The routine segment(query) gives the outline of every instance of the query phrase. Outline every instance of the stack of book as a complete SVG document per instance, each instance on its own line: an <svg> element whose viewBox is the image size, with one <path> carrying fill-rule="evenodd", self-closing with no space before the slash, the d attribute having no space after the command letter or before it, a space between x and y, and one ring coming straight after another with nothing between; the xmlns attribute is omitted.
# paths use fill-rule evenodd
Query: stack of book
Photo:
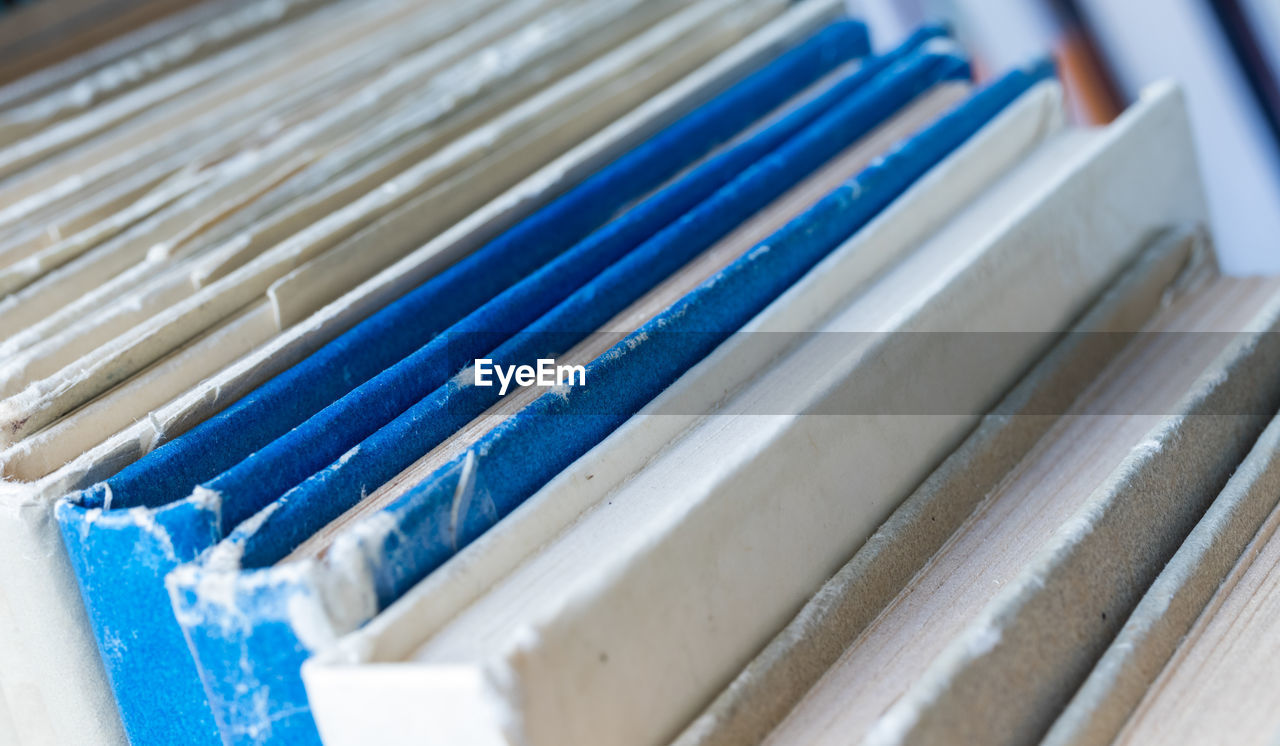
<svg viewBox="0 0 1280 746"><path fill-rule="evenodd" d="M0 741L24 743L636 744L885 743L1160 742L1228 729L1265 741L1280 730L1262 703L1246 719L1193 714L1267 696L1251 682L1275 677L1265 631L1280 463L1272 417L1280 407L1280 279L1220 276L1184 106L1176 85L1159 83L1105 127L1070 126L1052 64L1032 61L975 85L964 49L930 25L874 55L866 27L833 0L262 1L196 7L208 19L120 37L113 55L86 53L73 77L22 78L0 91Z"/></svg>

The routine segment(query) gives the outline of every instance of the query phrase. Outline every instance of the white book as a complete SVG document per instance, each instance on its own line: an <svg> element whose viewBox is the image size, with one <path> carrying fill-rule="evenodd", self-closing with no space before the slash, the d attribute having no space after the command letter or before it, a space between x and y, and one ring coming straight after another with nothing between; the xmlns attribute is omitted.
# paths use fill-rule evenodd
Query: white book
<svg viewBox="0 0 1280 746"><path fill-rule="evenodd" d="M1229 736L1236 743L1273 744L1280 725L1270 699L1275 689L1276 647L1271 624L1276 597L1274 568L1278 551L1276 529L1280 522L1280 418L1273 419L1215 499L1149 588L1042 741L1049 746L1122 743L1198 743Z"/></svg>
<svg viewBox="0 0 1280 746"><path fill-rule="evenodd" d="M1122 89L1131 96L1153 80L1171 77L1185 88L1193 131L1193 146L1201 158L1206 193L1222 268L1229 274L1280 272L1280 252L1275 251L1273 237L1280 232L1280 212L1256 206L1280 203L1280 147L1270 133L1263 112L1251 95L1243 72L1236 63L1230 45L1208 4L1189 0L1079 0L1080 11L1091 28Z"/></svg>
<svg viewBox="0 0 1280 746"><path fill-rule="evenodd" d="M844 446L818 459L808 438L850 444L867 418L748 414L753 411L809 411L857 377L866 386L868 367L884 360L870 350L833 356L818 339L770 366L757 341L727 343L639 415L359 632L303 667L312 706L323 736L332 743L354 743L374 735L389 742L648 742L672 736L829 573L858 531L868 532L977 415L951 417L921 452L896 463L883 455L854 460ZM1012 377L1084 306L1155 226L1203 213L1193 164L1162 162L1163 149L1187 136L1176 95L1167 89L1107 132L1054 134L1062 115L1055 85L1036 89L750 324L749 331L925 330L988 303L970 322L997 330L1012 317L1028 331L997 365ZM832 513L850 472L879 461L888 463L868 490L866 510ZM1124 217L1077 230L1081 215L1120 198L1134 207ZM970 396L976 413L1003 389L1001 382L986 382ZM785 512L772 503L802 487L810 495L801 509ZM797 369L811 364L825 372L823 380L795 387ZM884 448L876 427L860 432L867 449ZM706 417L670 413L703 411L721 401L720 414ZM857 290L888 265L893 269L859 295ZM892 345L890 354L923 354ZM733 529L707 525L723 517ZM735 551L751 545L750 562ZM1056 241L1027 241L1045 232Z"/></svg>
<svg viewBox="0 0 1280 746"><path fill-rule="evenodd" d="M67 361L52 349L53 368L0 401L0 442L10 443L31 434L226 321L241 321L235 343L218 346L222 359L210 362L206 375L281 330L282 315L266 295L276 281L318 257L336 253L341 261L327 264L332 277L365 277L394 260L394 252L403 252L443 231L550 158L619 116L710 55L714 49L757 24L775 2L735 5L727 0L699 0L613 48L607 50L543 90L437 150L341 206L312 216L314 220L276 243L259 246L171 304L104 339L85 331L97 346ZM461 257L452 251L434 258L437 270ZM166 393L175 395L195 380L174 380ZM308 296L295 283L293 304L305 306ZM45 361L27 361L21 352L15 362L19 369ZM97 322L92 316L76 324L91 327ZM378 220L380 231L360 231ZM152 299L143 291L138 300L146 306ZM431 94L448 100L449 88ZM110 252L91 256L110 261ZM250 310L249 318L231 318Z"/></svg>
<svg viewBox="0 0 1280 746"><path fill-rule="evenodd" d="M1065 411L1119 352L1129 339L1204 262L1193 232L1178 229L1161 235L1110 287L961 444L897 509L770 642L683 732L676 742L681 746L712 746L763 741L844 657L844 653L872 627L895 629L902 625L880 625L881 614L891 615L894 601L930 563L1001 480L1058 418L1053 413ZM922 645L879 646L886 655L909 659ZM828 698L827 716L849 709L837 694ZM907 599L908 607L929 601L934 593ZM892 695L887 686L871 685L871 692ZM810 717L799 721L808 724L821 718ZM954 606L954 596L941 600Z"/></svg>
<svg viewBox="0 0 1280 746"><path fill-rule="evenodd" d="M1248 417L1214 416L1188 399L1236 386L1267 367L1262 363L1215 365L1243 330L1276 295L1276 281L1232 279L1174 284L1165 295L1166 305L1090 384L1062 418L1037 439L1025 457L992 483L941 547L928 558L803 697L764 742L769 744L858 742L872 744L945 743L949 739L1007 745L1036 737L1074 687L1075 676L1110 634L1145 573L1157 571L1178 528L1212 492L1205 488L1237 464L1231 455L1249 436ZM900 542L921 545L915 533L889 531ZM934 513L952 510L946 499L938 499ZM850 595L870 584L851 584Z"/></svg>
<svg viewBox="0 0 1280 746"><path fill-rule="evenodd" d="M630 108L677 75L756 24L776 3L754 3L722 22L719 33L709 33L702 21L723 9L719 0L693 8L680 22L684 32L673 40L652 34L649 45L676 44L683 52L664 54L632 69L622 67L590 76L613 92L607 95L575 85L556 85L466 136L466 157L481 156L478 161L311 259L288 254L314 253L308 233L332 216L323 203L308 210L316 223L244 266L203 286L192 299L185 267L178 267L114 305L130 318L122 335L80 357L64 360L70 364L1 404L0 412L22 410L32 434L0 456L12 475L30 480L63 463L176 396L391 263L411 247L462 218L487 197ZM50 397L23 398L39 387L61 399L74 385L89 384L94 377L110 382L114 375L104 368L86 378L83 374L106 356L119 356L122 339L164 352L156 362L67 416L55 416ZM226 311L228 295L247 305L171 351L173 339L158 331L171 321L190 331L179 308L214 316ZM62 355L56 336L13 356L0 369L22 371L37 355ZM100 340L103 313L93 315L65 330L79 340ZM456 246L444 248L426 264L438 271L463 255ZM358 202L379 202L383 194L395 194L403 174L364 195ZM137 310L157 296L178 302L148 315ZM280 273L296 262L300 265L268 284L261 272ZM458 140L438 155L454 151ZM36 432L42 420L51 420Z"/></svg>
<svg viewBox="0 0 1280 746"><path fill-rule="evenodd" d="M1280 355L1274 337L1280 304L1280 278L1220 278L1203 234L1172 232L1149 247L1090 311L912 494L676 741L681 746L751 743L1018 743L1033 740L1048 727L1152 576L1165 569L1053 734L1052 743L1109 743L1157 670L1151 664L1170 652L1190 624L1189 611L1204 603L1225 568L1275 499L1247 485L1263 474L1258 458L1235 468L1280 401L1280 388L1270 379ZM1232 483L1169 565L1164 561L1233 470ZM1201 708L1182 711L1188 720L1213 728ZM1191 733L1190 721L1174 731Z"/></svg>

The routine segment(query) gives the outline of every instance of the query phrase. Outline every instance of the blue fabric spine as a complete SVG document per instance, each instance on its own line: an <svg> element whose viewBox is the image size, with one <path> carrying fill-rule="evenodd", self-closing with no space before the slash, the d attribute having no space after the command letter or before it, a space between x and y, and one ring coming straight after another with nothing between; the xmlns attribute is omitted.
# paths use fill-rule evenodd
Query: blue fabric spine
<svg viewBox="0 0 1280 746"><path fill-rule="evenodd" d="M128 735L136 743L217 743L216 727L162 583L166 573L218 541L255 508L224 504L214 494L191 488L237 462L380 371L585 236L639 196L656 187L839 64L867 50L866 30L859 24L843 20L829 26L624 155L500 237L395 302L203 424L100 483L60 501L56 513Z"/></svg>
<svg viewBox="0 0 1280 746"><path fill-rule="evenodd" d="M221 721L234 724L235 743L314 743L316 738L298 668L317 643L316 618L327 618L334 635L350 629L368 618L335 617L333 608L375 610L386 606L595 445L769 303L1028 88L1053 72L1047 64L1011 73L983 89L915 137L908 140L590 364L587 385L543 396L484 436L471 450L443 467L358 530L339 536L331 554L345 558L341 568L319 559L279 563L289 544L261 537L278 502L259 516L263 524L237 530L227 541L169 576L170 593ZM266 692L267 707L243 691ZM298 625L300 608L310 610L305 630ZM354 572L351 557L363 557L363 573ZM452 509L461 494L466 509L457 517ZM242 553L257 542L260 552Z"/></svg>
<svg viewBox="0 0 1280 746"><path fill-rule="evenodd" d="M455 376L461 366L480 356L507 364L522 364L561 354L667 276L934 82L968 75L965 62L950 54L914 53L878 76L885 64L876 60L736 147L728 149L592 235L488 303L406 359L362 385L305 423L205 485L220 497L228 516L233 504L260 509L284 492L286 508L274 513L272 521L292 522L291 531L306 536L410 464L499 399L495 389L471 387Z"/></svg>
<svg viewBox="0 0 1280 746"><path fill-rule="evenodd" d="M838 21L621 157L515 227L377 313L320 350L182 436L170 442L107 480L115 506L158 506L190 494L193 487L223 471L424 344L435 335L593 231L636 198L652 190L786 100L792 94L844 62L867 53L866 27L854 21ZM107 492L101 487L84 498L99 505Z"/></svg>

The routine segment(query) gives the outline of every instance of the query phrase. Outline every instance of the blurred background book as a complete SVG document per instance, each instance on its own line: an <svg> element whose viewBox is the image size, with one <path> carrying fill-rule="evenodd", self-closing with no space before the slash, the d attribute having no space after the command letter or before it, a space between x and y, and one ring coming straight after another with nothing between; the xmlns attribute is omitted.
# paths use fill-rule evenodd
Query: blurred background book
<svg viewBox="0 0 1280 746"><path fill-rule="evenodd" d="M194 0L0 0L0 86L40 70L54 67L81 53L102 46L100 53L110 54L113 40L133 34L153 35L164 32L166 25L158 22L185 11L194 11L193 16L213 16L211 12L227 6L227 0L215 0L199 3Z"/></svg>
<svg viewBox="0 0 1280 746"><path fill-rule="evenodd" d="M867 19L878 49L891 48L921 22L948 22L974 56L978 79L988 78L1046 52L1057 60L1073 118L1081 124L1109 123L1149 83L1168 76L1180 81L1188 97L1197 148L1224 271L1237 274L1280 271L1280 138L1280 4L1274 0L914 0L847 0L851 14ZM151 22L171 16L190 16L227 0L0 0L0 85L62 61L109 40L134 34Z"/></svg>
<svg viewBox="0 0 1280 746"><path fill-rule="evenodd" d="M1223 268L1229 273L1280 272L1280 85L1280 4L1271 0L941 0L849 0L850 11L867 19L877 45L892 45L917 24L929 20L949 23L974 57L978 78L988 77L1038 54L1051 53L1058 63L1073 118L1082 123L1108 123L1152 81L1171 76L1182 84L1188 100L1199 158Z"/></svg>

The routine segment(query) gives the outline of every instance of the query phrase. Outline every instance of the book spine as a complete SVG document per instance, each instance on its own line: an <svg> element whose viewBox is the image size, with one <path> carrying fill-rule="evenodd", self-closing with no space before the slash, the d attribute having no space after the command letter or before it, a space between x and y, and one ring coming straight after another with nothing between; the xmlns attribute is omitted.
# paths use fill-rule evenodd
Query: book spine
<svg viewBox="0 0 1280 746"><path fill-rule="evenodd" d="M1042 743L1048 746L1115 742L1163 670L1178 656L1181 643L1188 638L1201 614L1209 610L1216 592L1228 582L1238 561L1244 558L1251 542L1266 525L1280 498L1280 418L1274 418L1206 512L1149 588L1101 657L1050 728Z"/></svg>
<svg viewBox="0 0 1280 746"><path fill-rule="evenodd" d="M106 510L64 498L55 509L62 535L126 732L132 743L169 743L218 744L219 736L193 661L182 638L163 584L164 577L179 564L192 559L219 534L219 517L214 507L188 500L159 510L137 507L127 510Z"/></svg>
<svg viewBox="0 0 1280 746"><path fill-rule="evenodd" d="M0 578L0 694L7 703L15 738L6 740L0 731L0 743L59 744L63 743L124 744L125 735L81 605L73 571L56 531L50 504L29 493L0 493L0 565L5 569Z"/></svg>
<svg viewBox="0 0 1280 746"><path fill-rule="evenodd" d="M1222 492L1280 407L1280 385L1273 374L1280 366L1280 302L1275 297L1202 375L1180 403L1144 436L1074 515L985 609L965 626L948 655L940 656L915 685L895 701L870 732L866 742L884 744L927 743L956 732L957 722L968 722L966 729L978 742L996 742L1048 731L1136 608L1204 514ZM1001 710L977 724L967 719L993 691L1005 693ZM1115 692L1117 710L1135 704L1134 699ZM1036 660L1038 674L1030 681L1025 674L1025 661ZM990 645L974 644L977 639L992 641ZM1161 667L1153 660L1151 672Z"/></svg>
<svg viewBox="0 0 1280 746"><path fill-rule="evenodd" d="M1069 406L1120 353L1137 328L1141 328L1161 306L1166 294L1187 269L1192 253L1192 234L1179 231L1157 240L1052 347L1031 371L985 415L975 429L875 530L854 556L815 593L802 609L676 739L676 746L720 746L764 740L851 644L876 619L982 501L1040 440Z"/></svg>

